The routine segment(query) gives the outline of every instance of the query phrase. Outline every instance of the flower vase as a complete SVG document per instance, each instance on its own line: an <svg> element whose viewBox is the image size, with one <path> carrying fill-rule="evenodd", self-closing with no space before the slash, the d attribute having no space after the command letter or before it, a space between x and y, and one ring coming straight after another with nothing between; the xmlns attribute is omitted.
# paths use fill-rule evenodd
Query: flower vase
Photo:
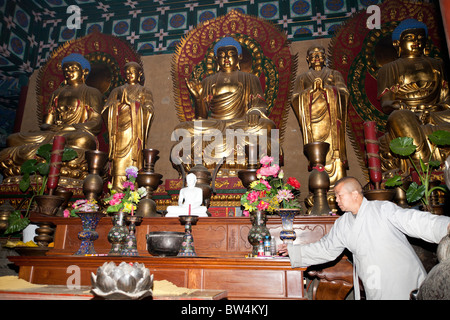
<svg viewBox="0 0 450 320"><path fill-rule="evenodd" d="M280 240L282 240L284 244L285 243L290 243L294 242L296 238L296 234L293 228L295 215L297 215L300 213L300 209L278 209L277 214L281 217L282 223L282 230L280 233Z"/></svg>
<svg viewBox="0 0 450 320"><path fill-rule="evenodd" d="M109 242L111 243L111 248L108 254L110 256L120 256L122 253L126 239L129 234L128 228L124 225L124 213L122 211L114 213L112 220L113 222L113 226L110 230L107 237Z"/></svg>
<svg viewBox="0 0 450 320"><path fill-rule="evenodd" d="M265 212L260 210L255 211L250 213L250 218L252 225L248 235L248 240L252 247L252 255L256 256L258 252L258 246L261 240L264 241L266 236L271 236L269 231L266 225L267 217Z"/></svg>
<svg viewBox="0 0 450 320"><path fill-rule="evenodd" d="M140 223L142 221L142 217L134 215L135 216L127 216L126 220L130 223L129 228L129 234L127 235L122 253L123 256L139 256L138 249L137 251L136 229L136 225Z"/></svg>
<svg viewBox="0 0 450 320"><path fill-rule="evenodd" d="M79 212L77 213L81 220L82 224L83 230L78 233L78 237L81 241L81 244L78 250L75 254L76 255L96 254L94 247L94 241L98 239L98 233L96 232L96 228L99 222L103 215L101 212L95 211L97 212Z"/></svg>

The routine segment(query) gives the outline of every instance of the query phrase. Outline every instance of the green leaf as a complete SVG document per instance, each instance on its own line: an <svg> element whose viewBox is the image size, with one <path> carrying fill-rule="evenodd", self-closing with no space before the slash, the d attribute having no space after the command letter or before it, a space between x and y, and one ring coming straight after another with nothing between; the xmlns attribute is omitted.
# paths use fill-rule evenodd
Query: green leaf
<svg viewBox="0 0 450 320"><path fill-rule="evenodd" d="M427 171L428 173L428 169L427 167L421 157L419 160L419 161L422 172L426 174Z"/></svg>
<svg viewBox="0 0 450 320"><path fill-rule="evenodd" d="M36 167L37 160L35 159L31 159L27 160L22 164L21 169L22 174L31 174L35 172L36 172L37 168Z"/></svg>
<svg viewBox="0 0 450 320"><path fill-rule="evenodd" d="M443 146L450 145L450 132L448 131L442 130L439 130L435 131L429 135L428 136L429 140L434 144L438 146Z"/></svg>
<svg viewBox="0 0 450 320"><path fill-rule="evenodd" d="M65 147L63 152L62 159L62 161L70 161L78 157L78 155L75 150L71 149L73 148L69 148Z"/></svg>
<svg viewBox="0 0 450 320"><path fill-rule="evenodd" d="M42 163L42 162L37 164L37 169L39 173L43 176L45 176L49 174L50 163Z"/></svg>
<svg viewBox="0 0 450 320"><path fill-rule="evenodd" d="M19 183L19 187L22 192L26 192L30 186L31 182L30 181L30 177L28 173L27 173L23 175L22 178Z"/></svg>
<svg viewBox="0 0 450 320"><path fill-rule="evenodd" d="M390 179L386 180L385 185L389 187L393 187L400 186L403 184L401 176L397 175L394 175L396 176L389 178Z"/></svg>
<svg viewBox="0 0 450 320"><path fill-rule="evenodd" d="M441 164L441 162L437 160L433 160L435 161L430 161L429 163L430 167L436 168L440 166Z"/></svg>
<svg viewBox="0 0 450 320"><path fill-rule="evenodd" d="M17 232L22 230L27 227L30 222L28 218L24 217L23 219L21 216L21 212L17 210L16 210L11 213L11 214L8 220L9 225L7 229L5 230L5 234L8 234Z"/></svg>
<svg viewBox="0 0 450 320"><path fill-rule="evenodd" d="M420 187L416 182L412 182L414 183L411 183L406 193L407 200L410 204L419 200L424 196L425 192L425 187L424 185L420 185Z"/></svg>
<svg viewBox="0 0 450 320"><path fill-rule="evenodd" d="M36 153L39 157L40 156L46 160L46 162L50 163L51 152L52 150L52 145L50 144L45 144L40 147L39 148Z"/></svg>
<svg viewBox="0 0 450 320"><path fill-rule="evenodd" d="M390 143L390 149L395 153L402 156L408 156L415 152L416 148L416 147L413 143L413 139L409 137L400 137L393 139Z"/></svg>

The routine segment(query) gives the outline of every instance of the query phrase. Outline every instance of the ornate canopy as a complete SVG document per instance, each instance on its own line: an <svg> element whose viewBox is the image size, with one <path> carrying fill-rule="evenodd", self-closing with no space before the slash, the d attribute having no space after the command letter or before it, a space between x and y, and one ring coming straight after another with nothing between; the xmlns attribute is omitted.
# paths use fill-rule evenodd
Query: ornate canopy
<svg viewBox="0 0 450 320"><path fill-rule="evenodd" d="M243 49L243 60L240 64L242 71L251 72L259 77L269 109L269 118L274 121L280 132L280 139L282 140L287 118L292 88L296 73L297 63L297 56L292 56L286 34L278 29L274 24L265 20L232 10L226 15L205 22L188 33L178 45L172 61L172 76L177 114L180 122L193 120L194 116L190 95L185 82L185 78L192 78L200 80L209 75L214 73L216 69L213 47L222 37L229 35L239 41Z"/></svg>

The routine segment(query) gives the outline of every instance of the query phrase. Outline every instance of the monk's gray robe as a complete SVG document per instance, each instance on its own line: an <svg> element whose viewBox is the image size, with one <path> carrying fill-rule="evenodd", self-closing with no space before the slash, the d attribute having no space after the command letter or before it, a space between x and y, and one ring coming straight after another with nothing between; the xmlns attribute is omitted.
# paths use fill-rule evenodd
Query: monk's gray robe
<svg viewBox="0 0 450 320"><path fill-rule="evenodd" d="M339 218L329 232L317 242L305 245L289 244L288 251L292 268L305 267L335 260L346 248L352 252L354 264L353 277L355 285L355 298L359 299L358 275L363 283L367 299L408 299L411 291L418 288L426 276L426 272L420 260L408 241L406 235L422 239L429 242L438 243L447 233L447 228L450 222L450 217L434 215L430 213L411 209L404 209L388 201L369 201L364 198L361 206L356 216L351 213L347 212Z"/></svg>

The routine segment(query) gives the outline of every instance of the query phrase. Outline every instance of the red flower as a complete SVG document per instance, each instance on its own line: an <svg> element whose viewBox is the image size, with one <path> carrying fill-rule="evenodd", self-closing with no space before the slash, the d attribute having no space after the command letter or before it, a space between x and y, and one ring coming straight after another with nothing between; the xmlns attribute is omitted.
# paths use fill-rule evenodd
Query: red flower
<svg viewBox="0 0 450 320"><path fill-rule="evenodd" d="M297 179L293 177L289 177L287 181L287 185L288 184L293 187L293 188L298 189L300 188L300 184Z"/></svg>

